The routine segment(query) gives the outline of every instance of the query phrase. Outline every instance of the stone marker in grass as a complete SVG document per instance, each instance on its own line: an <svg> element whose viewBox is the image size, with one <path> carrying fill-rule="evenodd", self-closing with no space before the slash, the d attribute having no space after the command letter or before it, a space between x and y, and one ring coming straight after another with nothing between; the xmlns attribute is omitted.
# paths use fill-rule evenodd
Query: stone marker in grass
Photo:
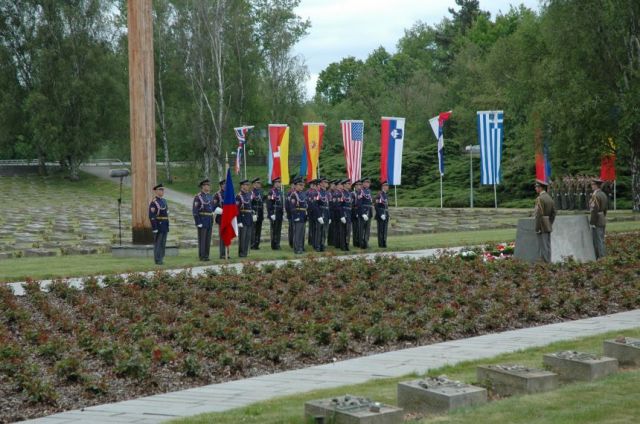
<svg viewBox="0 0 640 424"><path fill-rule="evenodd" d="M487 402L487 389L470 385L441 376L436 378L430 378L401 382L397 385L397 392L398 406L402 408L407 412L428 413L445 413L458 408L483 404Z"/></svg>
<svg viewBox="0 0 640 424"><path fill-rule="evenodd" d="M607 357L602 357L594 354L574 351L563 351L558 353L545 354L543 358L544 365L548 367L560 375L561 379L569 381L592 381L617 372L618 368L618 359Z"/></svg>
<svg viewBox="0 0 640 424"><path fill-rule="evenodd" d="M309 401L305 403L305 416L315 422L322 422L326 424L390 424L401 423L403 420L403 409L379 403L366 398L349 395L334 398Z"/></svg>
<svg viewBox="0 0 640 424"><path fill-rule="evenodd" d="M477 378L480 385L488 387L501 396L507 396L519 394L524 394L539 393L553 390L558 387L558 374L546 370L526 367L522 365L504 364L495 365L477 366Z"/></svg>
<svg viewBox="0 0 640 424"><path fill-rule="evenodd" d="M622 336L612 340L607 340L603 342L603 347L604 355L608 357L616 358L620 365L633 366L640 366L640 339L636 339Z"/></svg>

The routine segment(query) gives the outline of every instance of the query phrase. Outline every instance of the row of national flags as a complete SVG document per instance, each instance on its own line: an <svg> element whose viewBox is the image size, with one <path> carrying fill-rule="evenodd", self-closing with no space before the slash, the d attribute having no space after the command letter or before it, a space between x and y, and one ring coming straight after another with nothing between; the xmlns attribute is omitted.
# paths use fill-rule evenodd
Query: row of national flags
<svg viewBox="0 0 640 424"><path fill-rule="evenodd" d="M502 177L501 167L504 135L504 112L500 110L477 112L477 127L481 164L481 185L496 185L501 183ZM401 117L381 117L380 181L387 181L389 185L401 185L402 173L402 164L406 119ZM287 124L268 124L268 183L278 177L284 185L290 184L290 175L288 163L290 130ZM354 182L362 177L362 159L364 140L364 120L341 120L341 128L347 176ZM307 182L318 178L320 152L322 148L326 123L303 123L303 133L304 139L299 175L306 176ZM547 139L542 141L541 132L537 129L534 142L535 146L536 179L549 182L551 174L551 169ZM447 111L438 114L428 121L437 141L438 165L441 177L445 174L444 144L444 135L445 123L452 117L452 111ZM609 139L601 163L601 179L608 181L615 181L615 144ZM248 134L254 127L249 125L234 128L238 144L235 162L235 173L240 174L241 159L246 147Z"/></svg>

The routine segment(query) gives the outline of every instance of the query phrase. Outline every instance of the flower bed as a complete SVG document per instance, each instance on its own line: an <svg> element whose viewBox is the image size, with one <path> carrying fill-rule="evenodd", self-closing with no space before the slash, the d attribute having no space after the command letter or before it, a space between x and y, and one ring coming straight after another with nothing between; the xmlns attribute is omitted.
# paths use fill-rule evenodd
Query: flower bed
<svg viewBox="0 0 640 424"><path fill-rule="evenodd" d="M306 366L354 356L523 327L613 313L640 307L640 237L636 234L608 237L609 258L588 264L530 265L516 260L486 262L480 257L467 261L455 255L438 259L406 260L379 257L372 261L307 261L282 268L246 266L243 276L232 271L193 278L185 274L173 277L160 272L153 277L133 276L126 282L113 277L103 289L90 279L82 292L59 282L53 284L49 293L41 293L34 284L28 285L28 296L15 298L7 288L0 288L0 421L10 421L48 414L62 410Z"/></svg>

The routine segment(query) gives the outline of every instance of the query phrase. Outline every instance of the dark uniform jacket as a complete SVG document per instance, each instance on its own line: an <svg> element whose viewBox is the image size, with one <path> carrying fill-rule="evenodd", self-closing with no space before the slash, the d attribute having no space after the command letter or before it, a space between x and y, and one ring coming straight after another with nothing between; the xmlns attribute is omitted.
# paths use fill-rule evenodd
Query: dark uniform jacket
<svg viewBox="0 0 640 424"><path fill-rule="evenodd" d="M370 190L364 188L359 190L356 194L356 199L357 215L361 216L366 214L370 219L372 215L371 211L372 203L372 198Z"/></svg>
<svg viewBox="0 0 640 424"><path fill-rule="evenodd" d="M316 220L319 216L315 207L314 203L317 196L318 190L316 189L309 188L305 193L308 205L307 215L309 220Z"/></svg>
<svg viewBox="0 0 640 424"><path fill-rule="evenodd" d="M237 220L238 223L242 223L245 227L253 225L253 216L254 210L252 209L253 195L252 191L245 193L240 191L236 197L236 202L238 209L239 214Z"/></svg>
<svg viewBox="0 0 640 424"><path fill-rule="evenodd" d="M289 197L290 219L295 222L305 221L307 216L307 212L308 206L307 197L306 193L302 191L298 192L294 190Z"/></svg>
<svg viewBox="0 0 640 424"><path fill-rule="evenodd" d="M166 200L162 198L155 197L150 203L149 208L149 217L153 230L157 230L158 232L167 233L169 232L169 228L168 207Z"/></svg>
<svg viewBox="0 0 640 424"><path fill-rule="evenodd" d="M222 209L224 204L224 190L220 190L214 194L213 196L212 207L214 211L218 207ZM221 215L217 215L216 214L215 219L216 224L220 224L221 222Z"/></svg>
<svg viewBox="0 0 640 424"><path fill-rule="evenodd" d="M270 189L270 190L267 196L267 209L269 217L275 215L277 220L283 220L283 195L282 191L274 187Z"/></svg>
<svg viewBox="0 0 640 424"><path fill-rule="evenodd" d="M555 219L556 211L554 202L550 195L545 191L542 191L536 199L534 212L535 224L535 229L536 233L552 233L552 225Z"/></svg>
<svg viewBox="0 0 640 424"><path fill-rule="evenodd" d="M385 215L385 220L389 221L388 204L388 195L385 191L381 191L376 195L374 205L376 213L376 219L381 220L381 215Z"/></svg>
<svg viewBox="0 0 640 424"><path fill-rule="evenodd" d="M202 224L203 228L211 228L213 224L213 212L215 208L213 205L213 197L210 193L199 192L194 198L193 203L192 212L196 226Z"/></svg>
<svg viewBox="0 0 640 424"><path fill-rule="evenodd" d="M256 189L258 188L252 190L253 196L252 207L257 215L257 221L263 221L264 217L264 209L263 194L262 189Z"/></svg>
<svg viewBox="0 0 640 424"><path fill-rule="evenodd" d="M606 227L606 216L608 208L608 199L606 194L600 189L598 189L591 195L590 204L590 224L599 227Z"/></svg>
<svg viewBox="0 0 640 424"><path fill-rule="evenodd" d="M310 216L310 219L316 219L322 217L325 224L328 224L329 220L331 217L329 208L330 206L330 195L328 191L321 189L315 191L315 196L311 199L309 199L309 205L313 212Z"/></svg>
<svg viewBox="0 0 640 424"><path fill-rule="evenodd" d="M343 189L341 196L341 200L340 204L341 208L340 210L340 214L338 218L339 219L343 217L345 218L347 222L351 222L352 216L352 212L354 200L353 192Z"/></svg>

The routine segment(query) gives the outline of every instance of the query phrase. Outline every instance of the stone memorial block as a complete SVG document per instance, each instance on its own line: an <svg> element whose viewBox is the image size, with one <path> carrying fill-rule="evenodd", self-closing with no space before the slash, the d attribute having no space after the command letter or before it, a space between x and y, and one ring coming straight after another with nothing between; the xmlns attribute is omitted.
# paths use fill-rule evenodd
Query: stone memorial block
<svg viewBox="0 0 640 424"><path fill-rule="evenodd" d="M309 401L305 403L305 416L311 420L321 418L325 424L390 424L401 423L403 420L403 410L399 408L375 402L369 399L350 395L346 395L340 397Z"/></svg>
<svg viewBox="0 0 640 424"><path fill-rule="evenodd" d="M575 216L560 216L556 217L551 235L551 262L561 262L566 258L570 256L581 262L594 261L595 257L592 235L587 216L582 214ZM527 218L518 220L514 257L531 262L538 261L537 236L535 232L535 223L533 218Z"/></svg>
<svg viewBox="0 0 640 424"><path fill-rule="evenodd" d="M495 365L477 366L477 379L481 385L487 386L497 393L502 396L507 396L519 394L524 394L539 393L553 390L558 387L558 375L552 372L546 370L526 367L521 365L503 364Z"/></svg>
<svg viewBox="0 0 640 424"><path fill-rule="evenodd" d="M456 381L451 380L443 376L435 378L428 378L398 383L397 392L398 406L402 408L407 412L428 413L445 413L458 408L483 404L487 402L487 391L485 388L477 387Z"/></svg>
<svg viewBox="0 0 640 424"><path fill-rule="evenodd" d="M543 358L543 364L559 374L563 380L572 381L576 380L583 381L592 381L617 372L618 368L618 359L607 357L601 357L595 354L571 351L556 352L558 353L545 354Z"/></svg>
<svg viewBox="0 0 640 424"><path fill-rule="evenodd" d="M616 358L620 365L635 366L640 366L640 339L637 339L625 337L619 337L613 340L607 340L603 342L603 347L604 355L608 357Z"/></svg>

